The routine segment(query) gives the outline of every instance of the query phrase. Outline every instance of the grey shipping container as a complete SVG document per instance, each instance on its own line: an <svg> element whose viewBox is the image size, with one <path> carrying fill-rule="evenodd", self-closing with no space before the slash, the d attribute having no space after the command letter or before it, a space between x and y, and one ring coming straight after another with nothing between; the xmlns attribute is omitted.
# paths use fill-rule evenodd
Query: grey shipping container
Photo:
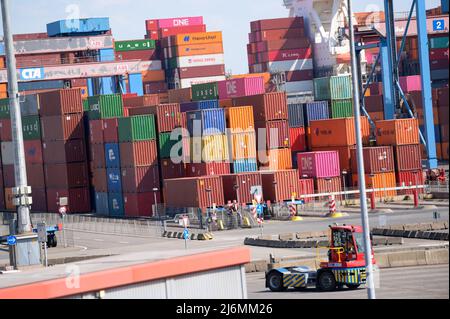
<svg viewBox="0 0 450 319"><path fill-rule="evenodd" d="M27 116L38 115L39 113L39 99L37 94L32 94L34 95L24 95L19 98L21 109L21 115L23 116Z"/></svg>
<svg viewBox="0 0 450 319"><path fill-rule="evenodd" d="M25 91L46 90L53 89L63 89L64 87L64 81L62 80L55 80L51 81L46 81L26 82L20 82L18 83L18 87L20 92Z"/></svg>

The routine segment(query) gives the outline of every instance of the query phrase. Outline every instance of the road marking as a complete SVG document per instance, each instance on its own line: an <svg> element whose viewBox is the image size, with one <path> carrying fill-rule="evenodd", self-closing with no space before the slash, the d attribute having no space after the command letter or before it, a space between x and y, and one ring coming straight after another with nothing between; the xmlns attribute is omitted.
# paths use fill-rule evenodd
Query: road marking
<svg viewBox="0 0 450 319"><path fill-rule="evenodd" d="M84 246L75 245L74 247L82 248L80 249L82 250L87 250L88 248Z"/></svg>
<svg viewBox="0 0 450 319"><path fill-rule="evenodd" d="M121 244L129 244L129 242L118 242Z"/></svg>
<svg viewBox="0 0 450 319"><path fill-rule="evenodd" d="M104 242L104 240L100 239L94 239L94 241L100 242Z"/></svg>

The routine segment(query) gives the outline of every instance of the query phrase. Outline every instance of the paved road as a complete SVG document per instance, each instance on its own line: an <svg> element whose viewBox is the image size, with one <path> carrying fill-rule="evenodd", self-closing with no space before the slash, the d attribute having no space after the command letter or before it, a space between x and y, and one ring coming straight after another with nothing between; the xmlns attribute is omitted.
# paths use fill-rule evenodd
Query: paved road
<svg viewBox="0 0 450 319"><path fill-rule="evenodd" d="M380 276L380 288L376 289L377 298L382 299L449 299L449 264L441 265L421 267L413 267L382 269ZM360 289L353 291L345 289L333 292L317 292L314 288L303 292L298 292L294 290L278 293L273 293L265 287L264 273L252 273L247 275L248 299L367 299L367 294L365 289Z"/></svg>

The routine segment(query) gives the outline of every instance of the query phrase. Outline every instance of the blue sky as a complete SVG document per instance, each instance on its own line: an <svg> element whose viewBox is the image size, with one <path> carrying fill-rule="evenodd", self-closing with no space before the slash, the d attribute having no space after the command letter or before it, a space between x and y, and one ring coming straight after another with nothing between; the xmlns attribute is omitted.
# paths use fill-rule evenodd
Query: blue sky
<svg viewBox="0 0 450 319"><path fill-rule="evenodd" d="M227 70L232 70L234 74L247 72L246 46L250 29L250 21L268 18L286 17L289 13L282 5L282 0L164 0L57 0L22 0L10 2L12 6L12 28L14 33L46 32L46 23L71 17L79 11L81 17L109 17L113 33L116 39L140 39L145 35L145 19L176 17L181 16L204 16L208 31L223 31L224 39L226 66ZM355 11L373 11L376 6L382 7L383 0L369 0L367 1L353 1ZM397 0L396 11L408 11L412 1ZM426 0L428 7L436 7L441 0ZM0 35L2 30L0 25Z"/></svg>

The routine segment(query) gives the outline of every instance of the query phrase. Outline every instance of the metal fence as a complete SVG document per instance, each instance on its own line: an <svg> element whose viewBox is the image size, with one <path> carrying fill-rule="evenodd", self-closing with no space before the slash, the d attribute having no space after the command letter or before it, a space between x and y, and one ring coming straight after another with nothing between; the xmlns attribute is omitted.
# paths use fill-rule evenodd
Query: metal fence
<svg viewBox="0 0 450 319"><path fill-rule="evenodd" d="M434 193L432 192L441 193L449 193L449 182L447 181L443 182L434 181L430 182L426 182L425 187L425 192L428 193Z"/></svg>

